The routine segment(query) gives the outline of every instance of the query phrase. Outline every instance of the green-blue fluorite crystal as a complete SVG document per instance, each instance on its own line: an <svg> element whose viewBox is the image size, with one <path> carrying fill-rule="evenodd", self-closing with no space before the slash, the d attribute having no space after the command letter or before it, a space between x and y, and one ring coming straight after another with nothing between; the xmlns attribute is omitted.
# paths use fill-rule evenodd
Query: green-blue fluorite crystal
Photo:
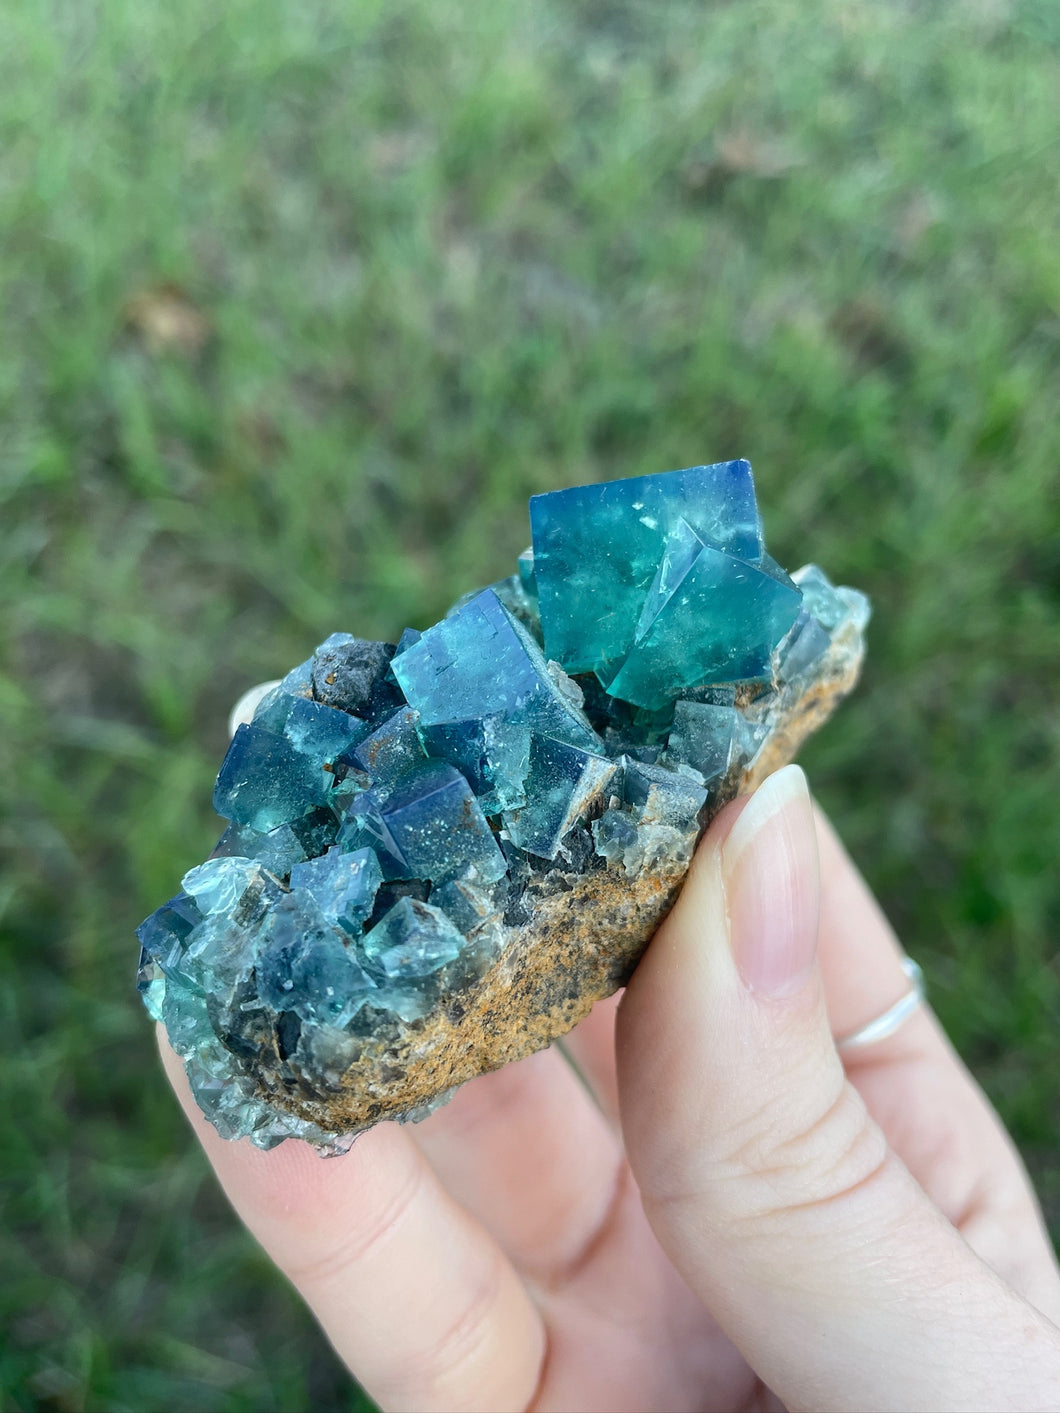
<svg viewBox="0 0 1060 1413"><path fill-rule="evenodd" d="M384 878L377 855L369 848L347 852L336 846L319 856L295 865L290 871L290 887L293 892L303 891L312 897L327 920L337 924L352 936L358 936L373 910L375 899Z"/></svg>
<svg viewBox="0 0 1060 1413"><path fill-rule="evenodd" d="M406 896L400 900L364 938L364 953L368 961L378 966L388 979L424 977L436 972L459 956L464 943L464 937L442 910L429 904L416 901Z"/></svg>
<svg viewBox="0 0 1060 1413"><path fill-rule="evenodd" d="M182 890L141 924L138 985L150 1014L165 1024L203 1110L225 1137L247 1136L264 1148L296 1135L332 1152L351 1140L297 1115L284 1093L334 1093L374 1035L418 1022L440 1004L459 1014L459 996L491 967L520 926L533 924L534 900L562 892L583 875L607 869L619 877L687 863L705 820L769 741L771 702L809 681L840 635L864 628L868 605L856 591L835 588L812 564L791 578L766 554L749 463L732 461L534 496L530 509L533 542L510 579L465 597L435 626L402 632L396 647L335 632L263 698L251 722L237 729L217 778L213 802L228 824L209 860L185 873Z"/></svg>
<svg viewBox="0 0 1060 1413"><path fill-rule="evenodd" d="M541 650L524 626L515 619L491 588L466 601L394 659L392 668L396 680L425 727L490 719L527 728L537 734L591 749L600 741L583 713L550 672Z"/></svg>
<svg viewBox="0 0 1060 1413"><path fill-rule="evenodd" d="M466 779L450 764L425 761L422 767L409 772L391 788L374 786L354 798L339 834L339 847L373 849L387 879L419 879L431 882L445 882L452 878L469 876L491 883L505 874L504 858L489 824Z"/></svg>
<svg viewBox="0 0 1060 1413"><path fill-rule="evenodd" d="M570 673L595 671L611 697L656 709L675 699L682 689L705 683L767 678L772 652L794 622L800 607L800 591L765 553L749 462L740 460L663 474L548 493L531 498L533 570L546 653Z"/></svg>

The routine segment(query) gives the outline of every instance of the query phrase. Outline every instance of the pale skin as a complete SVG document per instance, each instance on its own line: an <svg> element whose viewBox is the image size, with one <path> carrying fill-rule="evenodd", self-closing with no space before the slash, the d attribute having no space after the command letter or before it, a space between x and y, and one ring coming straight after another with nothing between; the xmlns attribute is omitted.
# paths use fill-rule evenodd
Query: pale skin
<svg viewBox="0 0 1060 1413"><path fill-rule="evenodd" d="M219 1139L192 1102L178 1060L163 1046L166 1067L233 1207L310 1306L343 1360L386 1410L720 1410L764 1409L1019 1410L1060 1409L1060 1276L1035 1197L1009 1136L926 1008L890 1038L842 1059L833 1041L884 1012L908 987L892 930L793 766L720 814L702 842L682 893L623 996L600 1004L563 1044L464 1086L449 1105L418 1126L381 1125L361 1137L347 1156L326 1161L294 1141L269 1153Z"/></svg>

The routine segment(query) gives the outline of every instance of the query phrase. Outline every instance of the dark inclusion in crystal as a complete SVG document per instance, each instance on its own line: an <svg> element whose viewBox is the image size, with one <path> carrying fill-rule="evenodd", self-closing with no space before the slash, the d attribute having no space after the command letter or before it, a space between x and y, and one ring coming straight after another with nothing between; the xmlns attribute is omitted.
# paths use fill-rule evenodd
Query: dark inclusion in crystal
<svg viewBox="0 0 1060 1413"><path fill-rule="evenodd" d="M210 859L184 875L182 891L141 924L140 992L185 1063L196 1099L220 1133L268 1147L296 1135L327 1151L341 1151L350 1137L304 1117L260 1076L263 1066L288 1090L320 1094L345 1084L372 1036L396 1025L414 1029L439 1007L459 1016L462 999L501 957L519 927L533 926L536 901L603 870L620 879L684 869L706 820L766 756L796 702L809 700L842 641L860 644L868 603L857 591L834 587L814 565L790 578L765 552L749 463L735 461L534 496L530 506L533 541L511 578L460 601L442 621L420 633L407 628L396 647L336 632L266 696L232 741L215 785L214 806L229 822Z"/></svg>

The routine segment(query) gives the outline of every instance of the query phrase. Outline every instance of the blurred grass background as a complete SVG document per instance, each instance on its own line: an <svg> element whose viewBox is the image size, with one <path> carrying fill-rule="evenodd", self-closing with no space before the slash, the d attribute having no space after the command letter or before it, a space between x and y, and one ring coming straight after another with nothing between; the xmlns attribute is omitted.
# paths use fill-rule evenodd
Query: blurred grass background
<svg viewBox="0 0 1060 1413"><path fill-rule="evenodd" d="M1060 891L1058 887L1060 504L1057 356L1060 332L1056 106L1060 11L1052 0L741 0L741 4L419 0L6 2L0 12L0 1006L0 1148L5 1190L0 1377L5 1410L345 1409L361 1405L322 1339L223 1206L168 1094L131 983L134 926L206 852L218 829L208 803L230 703L249 683L281 673L336 627L392 639L406 623L423 626L468 586L502 575L527 539L526 495L570 483L746 454L755 464L772 550L789 566L813 558L875 599L870 661L861 692L804 756L814 784L931 982L935 1006L1019 1141L1055 1227L1060 1216Z"/></svg>

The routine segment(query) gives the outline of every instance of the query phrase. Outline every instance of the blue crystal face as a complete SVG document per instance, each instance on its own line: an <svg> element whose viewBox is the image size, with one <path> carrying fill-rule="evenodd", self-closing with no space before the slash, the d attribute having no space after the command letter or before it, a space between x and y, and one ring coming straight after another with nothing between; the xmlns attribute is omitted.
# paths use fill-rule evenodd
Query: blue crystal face
<svg viewBox="0 0 1060 1413"><path fill-rule="evenodd" d="M312 895L297 889L279 901L269 918L256 964L258 997L277 1013L292 1012L303 1021L342 1029L370 999L376 984L315 903Z"/></svg>
<svg viewBox="0 0 1060 1413"><path fill-rule="evenodd" d="M212 857L225 856L255 859L278 877L285 877L296 864L323 853L335 840L340 820L331 803L311 810L300 818L262 833L244 825L230 824L214 847ZM337 789L334 785L331 792L332 801L336 797Z"/></svg>
<svg viewBox="0 0 1060 1413"><path fill-rule="evenodd" d="M303 892L312 897L326 919L337 924L352 936L357 937L373 910L376 895L384 879L377 855L369 848L346 853L338 845L320 856L298 864L291 870L290 887L294 893Z"/></svg>
<svg viewBox="0 0 1060 1413"><path fill-rule="evenodd" d="M300 751L284 736L252 723L239 727L230 745L216 782L213 803L217 813L237 824L247 825L261 833L303 816L311 807L325 803L330 788L321 766Z"/></svg>
<svg viewBox="0 0 1060 1413"><path fill-rule="evenodd" d="M581 875L604 869L620 878L651 869L671 875L688 862L705 821L771 739L773 704L811 680L842 635L864 628L868 603L853 590L837 588L812 564L790 579L765 551L749 463L732 461L535 496L530 503L533 541L510 578L461 599L437 625L402 632L396 646L335 632L261 700L251 723L239 726L219 771L213 802L228 824L208 860L186 872L179 892L141 924L138 986L150 1015L166 1026L202 1108L221 1133L268 1147L295 1135L333 1152L350 1141L301 1117L287 1096L328 1094L349 1084L365 1044L397 1034L441 1004L459 1010L459 993L497 963L521 927L533 927L535 899L571 889Z"/></svg>
<svg viewBox="0 0 1060 1413"><path fill-rule="evenodd" d="M425 728L490 718L527 727L535 733L591 749L600 742L585 716L557 684L536 641L502 604L491 588L471 598L423 635L392 662L395 678Z"/></svg>
<svg viewBox="0 0 1060 1413"><path fill-rule="evenodd" d="M504 820L509 840L525 853L552 859L559 853L564 836L592 811L596 801L601 799L616 771L616 765L605 756L544 737L534 736L526 787L526 803L516 810L505 814Z"/></svg>
<svg viewBox="0 0 1060 1413"><path fill-rule="evenodd" d="M729 771L739 734L740 716L734 706L686 701L680 701L675 705L673 725L668 738L666 757L669 764L689 766L701 774L706 782L722 779Z"/></svg>
<svg viewBox="0 0 1060 1413"><path fill-rule="evenodd" d="M750 464L734 461L532 497L533 571L546 653L570 673L595 671L611 696L653 710L673 701L684 687L768 677L771 653L795 620L800 606L800 591L765 553Z"/></svg>
<svg viewBox="0 0 1060 1413"><path fill-rule="evenodd" d="M421 978L428 976L458 958L464 944L464 936L439 908L406 897L401 899L365 937L363 945L366 958L380 969L388 979Z"/></svg>
<svg viewBox="0 0 1060 1413"><path fill-rule="evenodd" d="M513 723L500 716L488 716L482 719L436 724L423 728L422 738L431 757L449 761L466 777L486 814L497 814L520 805L525 801L530 758L531 733L528 726Z"/></svg>
<svg viewBox="0 0 1060 1413"><path fill-rule="evenodd" d="M417 713L407 706L403 706L356 746L352 754L353 764L364 772L376 785L387 786L395 784L400 777L424 762L425 754L417 727Z"/></svg>
<svg viewBox="0 0 1060 1413"><path fill-rule="evenodd" d="M470 876L488 883L499 879L506 871L504 858L491 829L466 779L453 766L440 762L425 762L423 768L404 776L392 790L371 788L355 798L339 834L339 847L373 849L386 879L419 879L439 882Z"/></svg>
<svg viewBox="0 0 1060 1413"><path fill-rule="evenodd" d="M149 916L136 931L141 945L140 961L137 977L137 986L152 1019L162 1020L162 1007L165 1000L167 975L179 976L181 959L187 939L203 917L193 900L182 891Z"/></svg>
<svg viewBox="0 0 1060 1413"><path fill-rule="evenodd" d="M294 701L283 728L283 733L299 753L317 761L325 774L334 775L334 762L369 733L369 726L357 717L322 703L299 698ZM325 787L330 786L331 780L324 780Z"/></svg>
<svg viewBox="0 0 1060 1413"><path fill-rule="evenodd" d="M183 891L192 898L198 910L205 916L217 913L226 915L234 912L261 877L262 870L259 864L249 859L233 857L222 857L209 860L187 872L182 880Z"/></svg>
<svg viewBox="0 0 1060 1413"><path fill-rule="evenodd" d="M792 625L799 611L800 595L796 586L766 558L751 565L705 542L698 542L698 551L663 594L653 588L629 653L612 678L607 671L603 678L609 694L647 708L661 708L680 691L702 683L765 680L770 676L772 650Z"/></svg>

